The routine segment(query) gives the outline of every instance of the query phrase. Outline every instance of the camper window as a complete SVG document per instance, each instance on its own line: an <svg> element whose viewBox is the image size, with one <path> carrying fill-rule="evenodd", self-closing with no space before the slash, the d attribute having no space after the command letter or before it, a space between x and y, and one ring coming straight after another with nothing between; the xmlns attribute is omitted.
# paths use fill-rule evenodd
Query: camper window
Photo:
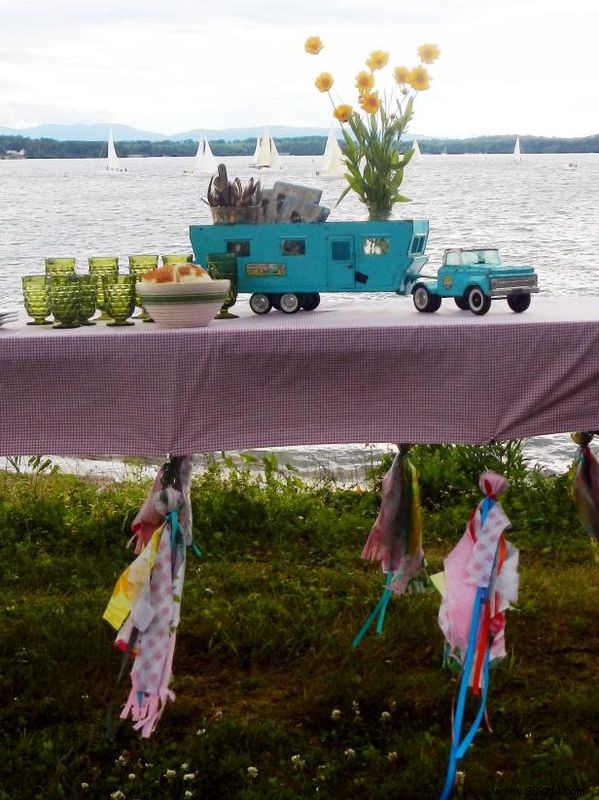
<svg viewBox="0 0 599 800"><path fill-rule="evenodd" d="M227 253L232 254L239 256L250 256L250 240L235 240L233 241L227 241Z"/></svg>
<svg viewBox="0 0 599 800"><path fill-rule="evenodd" d="M423 235L418 235L413 238L412 242L411 251L412 254L418 253L422 253L424 250L426 241L426 237Z"/></svg>
<svg viewBox="0 0 599 800"><path fill-rule="evenodd" d="M280 241L281 253L284 255L305 255L306 249L306 245L305 240L299 239L284 239Z"/></svg>
<svg viewBox="0 0 599 800"><path fill-rule="evenodd" d="M366 255L388 255L390 251L390 242L388 237L367 237L363 239L363 253Z"/></svg>

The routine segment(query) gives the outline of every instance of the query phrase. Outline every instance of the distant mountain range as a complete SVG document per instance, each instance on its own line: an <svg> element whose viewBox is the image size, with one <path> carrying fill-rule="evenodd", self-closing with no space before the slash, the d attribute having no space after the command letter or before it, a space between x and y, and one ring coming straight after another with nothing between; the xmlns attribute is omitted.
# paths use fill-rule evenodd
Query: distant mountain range
<svg viewBox="0 0 599 800"><path fill-rule="evenodd" d="M97 123L95 124L45 124L23 129L0 127L0 135L21 136L33 139L48 138L58 141L106 141L111 126L115 141L173 141L198 140L203 132L210 140L237 141L252 138L262 134L264 127L229 128L220 130L199 128L177 133L160 133L143 130L120 124ZM310 136L327 136L329 129L317 127L296 127L273 125L268 127L272 136L283 138Z"/></svg>

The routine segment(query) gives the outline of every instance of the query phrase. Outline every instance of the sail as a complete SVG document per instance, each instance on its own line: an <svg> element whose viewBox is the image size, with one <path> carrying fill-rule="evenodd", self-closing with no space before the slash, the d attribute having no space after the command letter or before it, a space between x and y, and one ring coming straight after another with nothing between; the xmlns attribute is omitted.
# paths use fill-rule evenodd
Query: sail
<svg viewBox="0 0 599 800"><path fill-rule="evenodd" d="M217 162L212 152L208 141L203 132L202 133L198 145L193 170L195 174L214 174L217 170Z"/></svg>
<svg viewBox="0 0 599 800"><path fill-rule="evenodd" d="M514 149L513 156L514 160L519 161L521 160L520 141L518 136L517 135Z"/></svg>
<svg viewBox="0 0 599 800"><path fill-rule="evenodd" d="M280 169L280 158L274 141L270 135L268 129L265 129L263 136L258 139L255 155L255 165L258 169L263 168Z"/></svg>
<svg viewBox="0 0 599 800"><path fill-rule="evenodd" d="M332 128L330 128L320 167L317 172L320 176L331 177L343 177L347 169L341 149Z"/></svg>
<svg viewBox="0 0 599 800"><path fill-rule="evenodd" d="M414 140L412 144L412 148L414 152L411 160L414 161L418 160L421 156L422 155L418 144L417 140Z"/></svg>
<svg viewBox="0 0 599 800"><path fill-rule="evenodd" d="M123 170L120 165L119 159L117 155L113 139L112 128L109 128L108 143L107 162L106 167L107 171L118 172L122 172Z"/></svg>

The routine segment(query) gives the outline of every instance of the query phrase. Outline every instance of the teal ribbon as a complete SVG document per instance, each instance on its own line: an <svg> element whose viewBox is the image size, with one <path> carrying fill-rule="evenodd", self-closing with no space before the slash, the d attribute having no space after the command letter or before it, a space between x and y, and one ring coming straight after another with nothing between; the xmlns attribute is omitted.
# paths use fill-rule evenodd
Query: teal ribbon
<svg viewBox="0 0 599 800"><path fill-rule="evenodd" d="M386 574L385 587L379 600L351 644L354 649L358 647L377 617L376 634L381 635L383 629L386 612L389 601L393 593L387 588L393 580L394 573L390 572Z"/></svg>
<svg viewBox="0 0 599 800"><path fill-rule="evenodd" d="M174 510L166 513L166 521L170 524L171 534L171 545L173 552L178 545L182 549L184 548L183 539L183 534L180 524L179 526L178 512ZM199 546L193 541L190 546L192 551L198 558L202 558L202 552Z"/></svg>

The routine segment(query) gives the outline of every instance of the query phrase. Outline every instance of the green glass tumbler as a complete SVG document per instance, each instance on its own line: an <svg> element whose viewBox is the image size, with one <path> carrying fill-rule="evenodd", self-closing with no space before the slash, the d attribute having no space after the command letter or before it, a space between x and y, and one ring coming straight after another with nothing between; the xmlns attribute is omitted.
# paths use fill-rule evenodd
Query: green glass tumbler
<svg viewBox="0 0 599 800"><path fill-rule="evenodd" d="M76 260L77 259L69 257L70 258L45 258L45 267L46 275L53 276L73 274L75 272Z"/></svg>
<svg viewBox="0 0 599 800"><path fill-rule="evenodd" d="M33 320L27 323L29 325L49 325L53 323L47 318L50 313L50 302L49 289L45 274L38 274L34 275L22 276L22 288L25 308L27 313Z"/></svg>
<svg viewBox="0 0 599 800"><path fill-rule="evenodd" d="M49 278L49 284L50 304L51 310L55 320L53 327L58 329L79 327L79 316L80 288L77 280L69 280L65 281L62 276L57 276L56 280Z"/></svg>
<svg viewBox="0 0 599 800"><path fill-rule="evenodd" d="M231 283L223 304L215 319L224 319L237 318L237 315L230 313L229 310L235 303L237 299L237 255L230 253L209 253L207 256L207 264L206 268L209 274L212 279L228 279Z"/></svg>
<svg viewBox="0 0 599 800"><path fill-rule="evenodd" d="M135 308L135 275L118 275L115 280L108 278L104 278L105 307L107 312L113 320L106 324L112 326L129 326L135 324L129 319Z"/></svg>
<svg viewBox="0 0 599 800"><path fill-rule="evenodd" d="M140 281L144 274L157 268L159 257L158 255L142 254L144 255L137 255L129 256L129 272L136 276L136 281ZM132 319L140 319L145 322L151 322L153 321L143 306L142 299L137 293L135 297L136 306L140 308L141 312Z"/></svg>
<svg viewBox="0 0 599 800"><path fill-rule="evenodd" d="M88 275L77 275L74 276L79 288L79 311L78 320L80 325L85 326L91 326L96 324L92 319L96 311L96 288L92 276Z"/></svg>
<svg viewBox="0 0 599 800"><path fill-rule="evenodd" d="M188 263L193 261L193 254L185 253L174 253L170 254L166 254L162 255L162 262L164 266L173 266Z"/></svg>
<svg viewBox="0 0 599 800"><path fill-rule="evenodd" d="M103 277L107 277L116 279L118 272L118 267L115 263L118 265L118 259L89 259L89 272L96 290L96 306L101 312L98 319L102 321L110 320L105 308L105 298ZM106 264L94 262L107 260L110 261Z"/></svg>

